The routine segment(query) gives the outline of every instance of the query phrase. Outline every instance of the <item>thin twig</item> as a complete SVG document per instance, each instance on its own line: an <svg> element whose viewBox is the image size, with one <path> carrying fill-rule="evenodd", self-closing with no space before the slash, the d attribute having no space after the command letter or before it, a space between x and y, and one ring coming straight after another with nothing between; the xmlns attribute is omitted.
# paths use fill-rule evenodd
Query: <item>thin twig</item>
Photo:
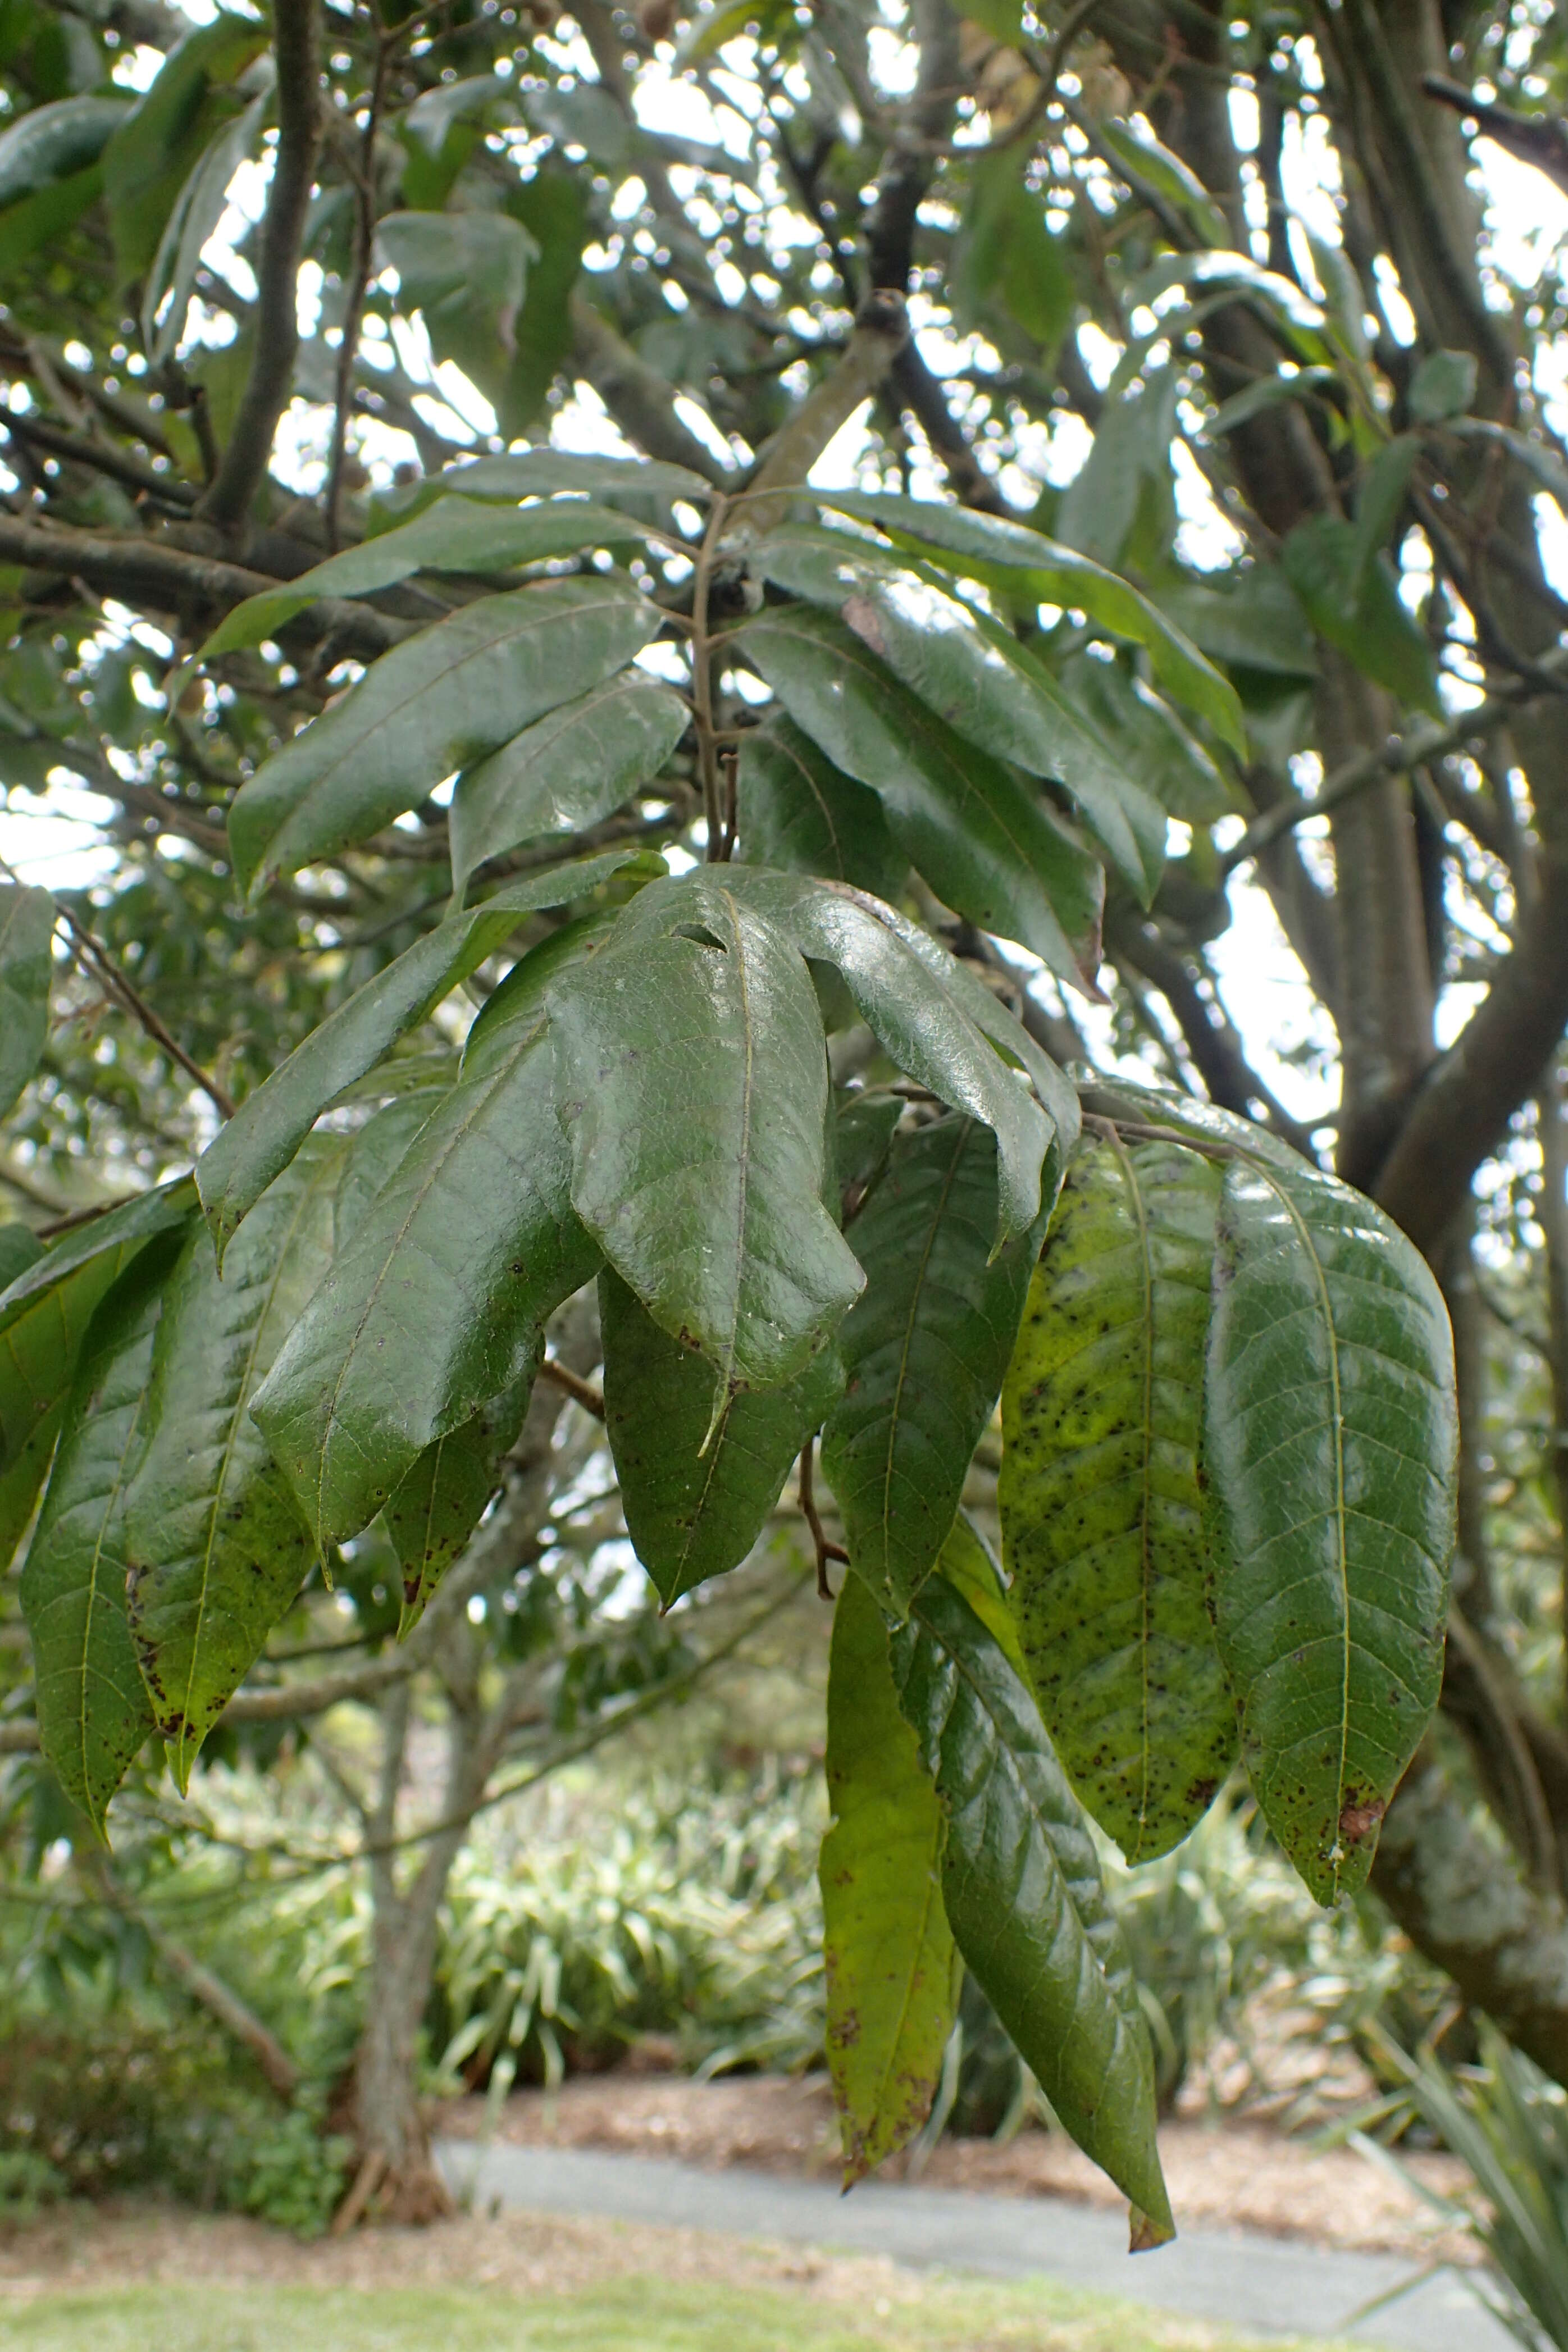
<svg viewBox="0 0 1568 2352"><path fill-rule="evenodd" d="M712 683L712 649L709 633L709 607L712 572L729 503L724 492L715 493L694 572L691 648L694 715L707 833L708 862L722 862L723 827L714 726Z"/></svg>
<svg viewBox="0 0 1568 2352"><path fill-rule="evenodd" d="M847 1565L849 1556L846 1549L827 1538L815 1500L814 1483L816 1433L808 1439L799 1457L798 1495L800 1508L813 1539L817 1594L831 1602L835 1598L827 1574L829 1561Z"/></svg>
<svg viewBox="0 0 1568 2352"><path fill-rule="evenodd" d="M58 915L79 949L110 991L167 1055L182 1067L226 1120L234 1116L236 1105L227 1094L180 1045L94 934L62 903L57 903ZM12 868L0 858L0 867L16 878Z"/></svg>
<svg viewBox="0 0 1568 2352"><path fill-rule="evenodd" d="M380 35L355 179L357 194L353 270L342 326L335 376L335 409L326 494L326 534L330 551L336 554L341 543L341 514L349 423L353 411L353 377L363 310L371 278L376 220L374 147L388 72L403 26Z"/></svg>
<svg viewBox="0 0 1568 2352"><path fill-rule="evenodd" d="M605 1419L605 1401L601 1391L574 1371L558 1359L546 1356L540 1364L539 1376L559 1389L601 1423Z"/></svg>

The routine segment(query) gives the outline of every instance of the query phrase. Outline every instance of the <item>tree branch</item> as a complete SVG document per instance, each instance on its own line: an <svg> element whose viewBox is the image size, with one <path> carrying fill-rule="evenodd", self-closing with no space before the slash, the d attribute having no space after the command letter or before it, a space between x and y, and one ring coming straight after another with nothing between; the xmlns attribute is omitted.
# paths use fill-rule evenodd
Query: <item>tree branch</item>
<svg viewBox="0 0 1568 2352"><path fill-rule="evenodd" d="M630 440L653 457L687 467L718 488L728 487L731 476L678 415L673 387L630 346L579 290L569 298L574 363Z"/></svg>
<svg viewBox="0 0 1568 2352"><path fill-rule="evenodd" d="M277 425L290 398L298 343L297 288L300 259L320 140L321 27L319 0L274 0L279 127L276 160L262 235L253 358L247 381L219 468L202 502L202 513L230 535L238 533L267 476Z"/></svg>
<svg viewBox="0 0 1568 2352"><path fill-rule="evenodd" d="M743 519L759 537L786 520L795 492L806 482L812 467L864 400L875 393L894 367L910 337L908 317L901 296L877 299L866 308L837 362L816 386L766 446L747 491ZM777 489L781 495L771 500L763 494Z"/></svg>

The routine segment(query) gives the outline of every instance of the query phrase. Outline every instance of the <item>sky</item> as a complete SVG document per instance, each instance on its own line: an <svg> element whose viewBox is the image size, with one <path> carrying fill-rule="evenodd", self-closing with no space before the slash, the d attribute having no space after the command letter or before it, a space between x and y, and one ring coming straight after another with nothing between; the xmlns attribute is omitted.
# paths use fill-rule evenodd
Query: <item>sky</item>
<svg viewBox="0 0 1568 2352"><path fill-rule="evenodd" d="M1210 950L1223 999L1256 1066L1293 1116L1307 1122L1331 1118L1337 1095L1331 1026L1314 1002L1264 895L1243 870L1231 880L1232 924ZM76 887L106 873L111 862L92 827L108 805L74 785L53 787L45 801L16 792L0 814L0 855L28 879ZM1478 148L1491 257L1500 274L1520 286L1536 282L1568 235L1568 197L1485 141ZM638 112L646 126L742 149L749 107L744 79L731 78L738 109L715 114L692 85L654 67L638 74ZM428 415L452 436L491 430L495 421L481 397L453 367L435 368L420 325L397 334L397 354L406 370L429 383ZM1310 133L1295 140L1286 157L1286 197L1304 226L1320 236L1336 234L1328 152ZM1177 478L1184 557L1200 565L1221 564L1236 543L1185 451ZM1002 484L1022 504L1031 496L1030 478L1063 481L1083 462L1089 433L1069 418L1052 435L1040 428ZM249 271L232 246L265 203L267 166L246 163L231 183L229 208L205 252L245 291ZM279 436L279 473L308 491L320 486L325 446L326 412L295 405ZM557 445L584 450L625 448L593 392L583 386L555 415L552 435ZM813 471L822 488L855 482L868 446L864 410L847 425ZM1542 352L1536 388L1557 428L1568 428L1568 337ZM924 356L940 374L966 362L972 351L915 311ZM374 431L363 452L374 478L413 450L404 436ZM1568 527L1551 507L1544 509L1547 561L1559 584L1568 582ZM1439 1042L1452 1041L1478 991L1451 986L1439 1007ZM1110 1015L1076 998L1071 1010L1099 1055L1110 1055ZM881 38L878 65L889 85L905 72L908 55L890 28ZM150 49L123 59L117 79L142 87L161 60ZM307 269L301 287L301 331L314 331L321 280ZM1085 360L1102 382L1115 361L1115 347L1087 335ZM1251 144L1257 110L1243 94L1233 107L1238 141ZM166 646L147 625L110 606L110 624ZM196 309L195 331L217 338L229 330ZM194 22L212 15L214 0L181 0ZM687 420L708 438L713 428L689 402ZM1317 819L1300 829L1306 850L1327 824ZM917 495L941 492L932 473L912 484ZM1475 694L1460 682L1450 689L1456 707ZM1173 826L1173 853L1180 853L1183 828ZM1309 768L1298 779L1309 790L1317 780ZM1419 577L1409 578L1405 593L1419 594ZM636 210L637 192L627 190L626 211Z"/></svg>

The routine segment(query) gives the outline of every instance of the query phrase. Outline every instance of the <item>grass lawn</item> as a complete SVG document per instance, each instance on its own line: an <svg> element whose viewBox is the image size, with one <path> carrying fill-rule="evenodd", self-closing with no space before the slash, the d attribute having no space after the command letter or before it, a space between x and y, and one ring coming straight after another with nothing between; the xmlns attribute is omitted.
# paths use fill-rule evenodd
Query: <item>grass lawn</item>
<svg viewBox="0 0 1568 2352"><path fill-rule="evenodd" d="M1289 2352L1279 2337L1266 2347L1223 2330L1060 2290L934 2282L920 2299L873 2297L868 2304L755 2285L744 2290L624 2275L566 2294L523 2296L500 2290L363 2290L275 2284L136 2285L113 2293L52 2292L0 2305L0 2339L19 2352L280 2352L297 2347L307 2352Z"/></svg>

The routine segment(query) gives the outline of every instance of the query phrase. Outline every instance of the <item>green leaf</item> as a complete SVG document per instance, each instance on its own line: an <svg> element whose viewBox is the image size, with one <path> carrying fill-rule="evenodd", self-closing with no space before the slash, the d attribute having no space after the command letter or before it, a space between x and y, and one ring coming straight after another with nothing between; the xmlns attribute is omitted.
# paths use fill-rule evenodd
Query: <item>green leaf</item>
<svg viewBox="0 0 1568 2352"><path fill-rule="evenodd" d="M1420 448L1417 436L1402 435L1384 445L1366 469L1356 500L1352 560L1358 579L1363 575L1378 551L1386 546L1405 503L1407 488Z"/></svg>
<svg viewBox="0 0 1568 2352"><path fill-rule="evenodd" d="M1279 550L1282 567L1319 635L1342 651L1363 675L1406 704L1442 717L1432 646L1401 601L1386 559L1365 560L1354 525L1339 515L1317 514L1290 531Z"/></svg>
<svg viewBox="0 0 1568 2352"><path fill-rule="evenodd" d="M1220 1179L1213 1160L1176 1146L1085 1138L1075 1154L1037 1272L1003 1394L1004 1454L998 1500L1012 1600L1034 1688L1058 1754L1081 1800L1134 1864L1154 1859L1185 1836L1218 1791L1236 1753L1236 1712L1208 1621L1199 1475L1204 1362Z"/></svg>
<svg viewBox="0 0 1568 2352"><path fill-rule="evenodd" d="M229 811L229 836L237 878L253 897L266 882L364 838L413 806L452 772L485 755L540 717L623 667L663 625L660 611L622 577L550 580L471 604L384 655L355 687L270 760L241 790Z"/></svg>
<svg viewBox="0 0 1568 2352"><path fill-rule="evenodd" d="M997 41L1009 46L1019 46L1022 37L1022 0L965 0L964 14Z"/></svg>
<svg viewBox="0 0 1568 2352"><path fill-rule="evenodd" d="M334 1202L334 1254L341 1254L354 1237L405 1155L413 1140L449 1090L449 1084L433 1088L419 1087L399 1096L378 1109L351 1140Z"/></svg>
<svg viewBox="0 0 1568 2352"><path fill-rule="evenodd" d="M1057 530L1063 543L1102 563L1113 564L1126 552L1134 563L1137 554L1129 546L1144 497L1152 489L1166 519L1166 530L1173 530L1174 511L1171 452L1181 380L1173 364L1128 384L1111 379L1086 462L1063 492L1057 516Z"/></svg>
<svg viewBox="0 0 1568 2352"><path fill-rule="evenodd" d="M544 165L530 180L509 184L503 198L505 208L529 231L539 249L530 269L522 310L516 323L516 348L497 409L500 430L507 439L518 439L537 418L558 373L567 364L574 338L569 299L581 272L583 252L591 234L584 185L576 172Z"/></svg>
<svg viewBox="0 0 1568 2352"><path fill-rule="evenodd" d="M102 1834L105 1811L130 1764L156 1727L128 1624L123 1507L128 1469L140 1434L163 1285L179 1242L169 1234L142 1252L101 1302L89 1328L63 1417L58 1454L20 1581L21 1606L32 1637L37 1718L42 1748L67 1793Z"/></svg>
<svg viewBox="0 0 1568 2352"><path fill-rule="evenodd" d="M1422 423L1442 423L1465 415L1476 397L1479 370L1477 357L1469 351L1444 350L1427 355L1419 364L1410 384L1408 402L1411 415Z"/></svg>
<svg viewBox="0 0 1568 2352"><path fill-rule="evenodd" d="M894 1133L908 1107L897 1095L871 1094L858 1090L839 1092L834 1126L834 1156L836 1177L839 1190L843 1223L852 1221L868 1192L886 1171Z"/></svg>
<svg viewBox="0 0 1568 2352"><path fill-rule="evenodd" d="M1032 1688L1016 1622L1002 1575L988 1547L967 1515L961 1509L943 1546L938 1562L941 1574L959 1591L997 1643L1025 1686Z"/></svg>
<svg viewBox="0 0 1568 2352"><path fill-rule="evenodd" d="M958 1959L942 1903L941 1869L946 1822L892 1685L886 1625L867 1585L847 1577L835 1610L827 1691L826 1780L832 1822L822 1845L819 1867L826 1981L826 2053L842 2133L846 2189L900 2148L920 2130L931 2106L956 2010Z"/></svg>
<svg viewBox="0 0 1568 2352"><path fill-rule="evenodd" d="M1066 1148L1078 1131L1078 1099L1073 1088L979 980L918 926L875 899L830 883L731 866L723 886L786 932L805 956L837 966L861 1014L897 1066L952 1109L983 1120L998 1137L1001 1177L995 1241L1027 1229L1038 1214L1042 1163L1055 1133ZM995 1045L1026 1071L1040 1099L1035 1100L992 1045ZM687 879L698 898L712 886L697 873Z"/></svg>
<svg viewBox="0 0 1568 2352"><path fill-rule="evenodd" d="M0 1297L0 1338L25 1326L31 1332L43 1328L37 1319L57 1293L71 1290L71 1303L59 1308L66 1320L86 1328L79 1307L88 1290L74 1280L91 1266L96 1283L88 1314L144 1241L184 1222L195 1203L195 1187L189 1176L175 1180L79 1225L26 1265ZM0 1403L0 1464L9 1458L10 1445L4 1405Z"/></svg>
<svg viewBox="0 0 1568 2352"><path fill-rule="evenodd" d="M842 1389L843 1371L834 1349L824 1349L793 1381L759 1391L736 1391L730 1398L704 1451L713 1404L713 1373L705 1360L661 1329L620 1276L606 1267L599 1276L605 1419L630 1541L666 1607L699 1584L740 1564L763 1536L789 1470Z"/></svg>
<svg viewBox="0 0 1568 2352"><path fill-rule="evenodd" d="M6 207L0 215L0 271L14 271L33 254L64 236L97 202L102 192L103 179L101 165L93 163L61 182L50 184Z"/></svg>
<svg viewBox="0 0 1568 2352"><path fill-rule="evenodd" d="M957 572L1015 599L1082 610L1110 633L1145 646L1155 677L1172 697L1207 719L1223 740L1245 756L1246 738L1239 702L1231 685L1163 614L1127 581L1085 556L1018 523L962 509L882 493L817 492L820 503L876 524L894 541L946 570Z"/></svg>
<svg viewBox="0 0 1568 2352"><path fill-rule="evenodd" d="M1205 427L1210 439L1219 439L1264 411L1290 400L1310 400L1321 385L1336 381L1336 371L1328 366L1316 366L1264 377L1220 403Z"/></svg>
<svg viewBox="0 0 1568 2352"><path fill-rule="evenodd" d="M421 92L402 116L405 129L421 144L431 158L438 157L453 123L483 109L493 100L504 99L515 105L515 91L512 82L491 73L440 83Z"/></svg>
<svg viewBox="0 0 1568 2352"><path fill-rule="evenodd" d="M1077 717L1046 667L1005 632L929 578L847 534L797 524L772 534L749 558L751 570L837 614L914 694L959 734L995 758L1062 782L1079 801L1115 860L1141 893L1157 877L1165 842L1163 814L1139 795L1159 844L1152 878L1126 806L1128 793L1112 754Z"/></svg>
<svg viewBox="0 0 1568 2352"><path fill-rule="evenodd" d="M312 1566L310 1540L249 1411L255 1391L331 1260L334 1193L342 1168L342 1139L322 1137L310 1143L262 1198L219 1278L208 1236L195 1225L166 1285L138 1443L124 1500L123 1542L130 1630L158 1730L171 1747L171 1768L183 1791L200 1746Z"/></svg>
<svg viewBox="0 0 1568 2352"><path fill-rule="evenodd" d="M935 1575L916 1594L908 1621L889 1636L891 1664L899 1698L947 1819L942 1892L958 1948L1066 2129L1127 2194L1134 2208L1134 2243L1159 2243L1174 2234L1155 2142L1154 2070L1126 1945L1104 1894L1094 1843L1052 1751L1029 1691L1002 1647L953 1583Z"/></svg>
<svg viewBox="0 0 1568 2352"><path fill-rule="evenodd" d="M1099 125L1100 134L1110 150L1187 219L1207 247L1219 247L1228 244L1231 232L1223 211L1184 160L1152 135L1121 121L1107 120Z"/></svg>
<svg viewBox="0 0 1568 2352"><path fill-rule="evenodd" d="M1065 978L1093 993L1104 877L1095 862L999 762L962 741L935 712L921 706L845 624L820 612L771 608L745 625L740 641L790 716L837 766L879 793L891 831L941 899L982 929L1019 940Z"/></svg>
<svg viewBox="0 0 1568 2352"><path fill-rule="evenodd" d="M1111 756L1120 761L1127 785L1164 812L1197 825L1212 824L1233 808L1232 796L1215 763L1187 731L1173 710L1119 660L1105 660L1086 650L1070 656L1063 667L1061 685L1086 725L1097 728Z"/></svg>
<svg viewBox="0 0 1568 2352"><path fill-rule="evenodd" d="M268 27L259 20L219 12L174 47L142 97L113 131L101 153L106 207L121 284L129 284L153 261L166 223L186 181L220 121L239 110L238 79L268 46Z"/></svg>
<svg viewBox="0 0 1568 2352"><path fill-rule="evenodd" d="M626 671L538 720L458 778L451 803L450 841L454 888L460 893L475 867L525 841L556 834L582 832L621 806L637 789L657 774L688 728L689 713L681 697L644 671Z"/></svg>
<svg viewBox="0 0 1568 2352"><path fill-rule="evenodd" d="M956 323L966 331L979 326L987 303L999 306L1048 363L1053 362L1072 316L1075 296L1070 270L1065 258L1066 240L1053 236L1046 225L1044 194L1029 187L1015 154L1003 146L971 162L969 195L955 247L950 278Z"/></svg>
<svg viewBox="0 0 1568 2352"><path fill-rule="evenodd" d="M1163 593L1163 604L1176 625L1212 659L1289 678L1314 678L1319 669L1316 647L1300 602L1276 567L1255 562L1241 568L1239 582L1232 591L1187 583Z"/></svg>
<svg viewBox="0 0 1568 2352"><path fill-rule="evenodd" d="M8 206L32 194L73 176L97 162L110 136L131 111L135 100L122 97L79 95L29 109L0 133L0 206Z"/></svg>
<svg viewBox="0 0 1568 2352"><path fill-rule="evenodd" d="M1264 1815L1314 1895L1326 1905L1365 1882L1383 1814L1436 1706L1441 1673L1455 1510L1457 1422L1451 1336L1440 1291L1421 1255L1373 1204L1314 1170L1237 1157L1225 1174L1206 1381L1205 1449L1216 1641L1240 1708L1242 1753Z"/></svg>
<svg viewBox="0 0 1568 2352"><path fill-rule="evenodd" d="M500 399L517 348L517 323L523 301L529 268L538 248L524 226L503 212L473 210L426 212L408 210L384 215L375 230L380 257L397 271L403 304L422 313L437 360L454 362L493 404Z"/></svg>
<svg viewBox="0 0 1568 2352"><path fill-rule="evenodd" d="M548 499L522 508L500 508L492 502L447 497L425 507L414 520L342 551L283 587L265 591L235 607L204 643L195 657L197 661L272 638L289 619L321 597L366 597L420 572L489 572L599 548L625 545L645 536L634 520L592 500L571 498Z"/></svg>
<svg viewBox="0 0 1568 2352"><path fill-rule="evenodd" d="M403 1638L418 1620L447 1570L463 1551L497 1488L499 1471L520 1433L542 1349L542 1335L521 1376L468 1421L426 1448L391 1497L384 1513L387 1531L403 1570L403 1600L397 1637Z"/></svg>
<svg viewBox="0 0 1568 2352"><path fill-rule="evenodd" d="M995 1148L990 1130L972 1120L949 1118L893 1139L887 1168L852 1224L853 1247L866 1271L866 1288L845 1321L840 1339L847 1378L846 1393L823 1431L822 1462L843 1516L851 1566L869 1585L884 1609L901 1616L936 1559L955 1518L973 1453L992 1412L1012 1352L1038 1243L1039 1226L1015 1236L992 1261L996 1215Z"/></svg>
<svg viewBox="0 0 1568 2352"><path fill-rule="evenodd" d="M742 736L738 761L738 807L742 854L749 863L821 876L856 885L882 898L897 895L907 878L909 859L899 851L877 794L835 768L813 741L781 713Z"/></svg>
<svg viewBox="0 0 1568 2352"><path fill-rule="evenodd" d="M514 1021L495 1024L473 1066L426 1120L290 1333L253 1408L322 1549L359 1532L390 1499L426 1448L468 1423L486 1403L527 1379L545 1318L595 1272L599 1255L570 1209L566 1148L556 1119L550 1059L538 1007L524 1005Z"/></svg>
<svg viewBox="0 0 1568 2352"><path fill-rule="evenodd" d="M196 1164L195 1180L219 1255L253 1204L290 1160L321 1110L380 1062L396 1040L423 1021L455 986L505 945L528 912L571 903L624 871L663 873L662 862L642 851L601 854L507 886L477 908L449 916L340 1006L239 1108Z"/></svg>
<svg viewBox="0 0 1568 2352"><path fill-rule="evenodd" d="M204 248L221 221L234 175L257 145L270 101L270 90L262 90L235 121L220 129L191 173L171 213L143 288L141 312L142 343L150 362L160 366L174 355L184 337L190 302Z"/></svg>
<svg viewBox="0 0 1568 2352"><path fill-rule="evenodd" d="M609 1259L665 1330L701 1350L719 1372L713 1423L733 1387L768 1387L801 1373L860 1289L862 1276L822 1201L827 1066L816 996L799 950L766 919L742 903L727 875L717 881L653 884L623 917L611 943L549 992L561 1118L571 1141L573 1203Z"/></svg>
<svg viewBox="0 0 1568 2352"><path fill-rule="evenodd" d="M54 902L47 890L0 883L0 1118L11 1110L36 1069L47 1038L52 965L50 948L55 917Z"/></svg>
<svg viewBox="0 0 1568 2352"><path fill-rule="evenodd" d="M418 490L422 499L434 491L507 501L568 492L620 504L634 502L634 511L651 503L667 506L677 499L704 503L712 496L712 486L701 477L668 461L589 455L541 447L469 460L448 467Z"/></svg>

